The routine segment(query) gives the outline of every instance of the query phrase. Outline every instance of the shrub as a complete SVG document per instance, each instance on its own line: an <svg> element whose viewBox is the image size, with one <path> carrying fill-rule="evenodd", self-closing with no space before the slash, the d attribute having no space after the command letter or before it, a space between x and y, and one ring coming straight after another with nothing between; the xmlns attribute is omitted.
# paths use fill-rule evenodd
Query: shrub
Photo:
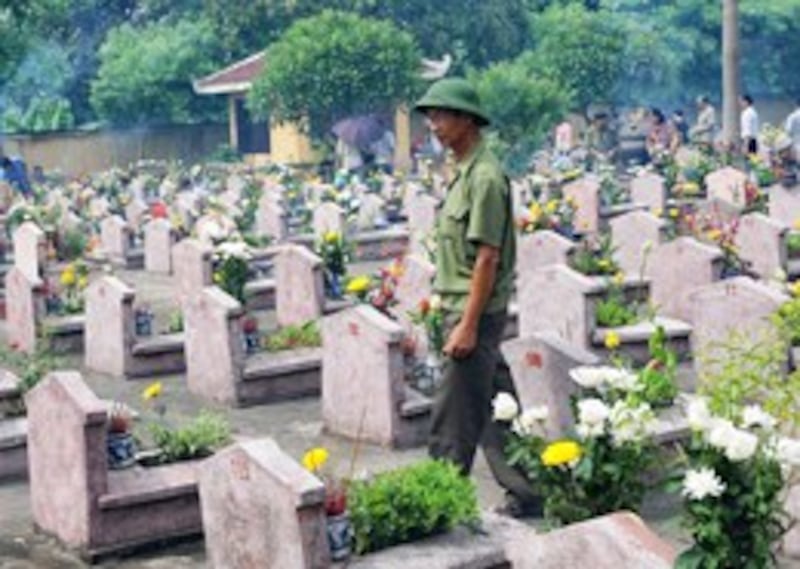
<svg viewBox="0 0 800 569"><path fill-rule="evenodd" d="M455 465L440 461L429 460L418 464L377 475L373 480L351 483L348 500L355 537L356 552L360 554L419 539L449 530L458 524L475 522L479 518L474 484L470 479L463 476Z"/></svg>
<svg viewBox="0 0 800 569"><path fill-rule="evenodd" d="M281 328L280 330L268 336L265 340L265 348L271 352L294 349L304 347L316 347L321 346L322 341L320 331L316 321L310 321L300 325L292 325Z"/></svg>
<svg viewBox="0 0 800 569"><path fill-rule="evenodd" d="M190 423L177 429L173 429L154 423L149 426L154 442L162 452L159 458L161 463L166 463L208 456L230 440L230 427L228 423L223 417L204 411Z"/></svg>

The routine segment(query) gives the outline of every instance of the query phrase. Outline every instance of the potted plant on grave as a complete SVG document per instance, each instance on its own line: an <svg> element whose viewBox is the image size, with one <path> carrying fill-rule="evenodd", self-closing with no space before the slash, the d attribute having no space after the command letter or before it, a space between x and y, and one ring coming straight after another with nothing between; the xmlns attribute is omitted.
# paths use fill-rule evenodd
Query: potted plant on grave
<svg viewBox="0 0 800 569"><path fill-rule="evenodd" d="M243 305L246 301L244 292L249 270L249 264L252 254L247 244L242 241L225 241L216 246L213 258L213 282Z"/></svg>
<svg viewBox="0 0 800 569"><path fill-rule="evenodd" d="M345 287L345 293L354 297L359 302L365 303L372 289L372 280L370 276L366 275L359 275L348 279L346 286Z"/></svg>
<svg viewBox="0 0 800 569"><path fill-rule="evenodd" d="M342 299L343 292L342 279L347 273L347 263L350 259L350 247L342 234L334 231L327 231L315 245L315 250L322 260L323 266L325 293L329 297L335 299Z"/></svg>
<svg viewBox="0 0 800 569"><path fill-rule="evenodd" d="M619 182L614 174L614 170L613 166L601 167L601 177L599 193L602 206L607 207L611 207L630 202L630 197L626 189Z"/></svg>
<svg viewBox="0 0 800 569"><path fill-rule="evenodd" d="M58 311L59 314L79 314L83 312L85 303L84 292L88 284L89 268L83 261L77 261L67 264L60 273L59 280L62 289L59 297L60 301Z"/></svg>
<svg viewBox="0 0 800 569"><path fill-rule="evenodd" d="M252 354L259 350L261 343L261 335L259 331L258 320L252 316L247 316L242 321L242 329L244 341L244 346L246 354Z"/></svg>
<svg viewBox="0 0 800 569"><path fill-rule="evenodd" d="M545 521L554 526L569 524L620 510L638 511L647 488L642 475L655 461L655 448L651 438L654 426L655 416L649 404L640 402L631 396L640 388L639 377L630 371L611 367L586 367L572 369L570 374L582 390L571 402L576 418L575 436L551 441L544 424L549 412L546 406L522 409L509 393L499 393L493 402L494 420L509 423L510 432L506 448L509 463L522 469L543 499Z"/></svg>
<svg viewBox="0 0 800 569"><path fill-rule="evenodd" d="M399 544L419 540L449 531L459 525L475 527L479 518L475 487L471 479L463 476L457 466L445 461L427 460L419 463L375 475L369 479L353 481L349 486L347 494L350 515L353 525L355 553L364 554Z"/></svg>
<svg viewBox="0 0 800 569"><path fill-rule="evenodd" d="M719 247L723 255L723 266L721 276L722 280L748 273L748 265L739 255L739 250L735 243L739 228L740 219L736 217L726 221L717 211L707 214L690 216L688 226L697 239Z"/></svg>
<svg viewBox="0 0 800 569"><path fill-rule="evenodd" d="M19 351L13 347L0 346L0 365L17 376L19 380L17 387L19 395L16 399L9 400L7 406L0 411L0 416L9 416L14 417L24 415L26 411L24 400L24 395L33 388L50 372L60 367L61 362L53 356L47 347L47 342L37 342L37 347L33 353Z"/></svg>
<svg viewBox="0 0 800 569"><path fill-rule="evenodd" d="M330 458L328 451L322 447L317 447L311 449L304 454L302 461L303 466L323 482L325 489L324 505L326 517L326 529L332 561L343 561L349 558L352 552L353 531L347 507L347 480L338 480L323 469Z"/></svg>
<svg viewBox="0 0 800 569"><path fill-rule="evenodd" d="M438 295L433 295L429 298L423 299L419 304L418 310L409 312L409 316L412 322L423 327L427 340L427 354L424 362L418 362L412 371L412 375L416 388L427 394L432 394L441 381L442 371L442 351L444 347L444 326L441 299Z"/></svg>
<svg viewBox="0 0 800 569"><path fill-rule="evenodd" d="M132 431L132 412L125 404L114 401L108 413L108 423L106 443L108 468L114 470L127 468L136 464L136 454L137 450Z"/></svg>
<svg viewBox="0 0 800 569"><path fill-rule="evenodd" d="M595 319L597 327L610 328L615 328L630 325L640 320L639 305L637 301L628 301L624 286L624 274L620 271L612 278L607 280L608 286L604 297L598 301L595 307Z"/></svg>
<svg viewBox="0 0 800 569"><path fill-rule="evenodd" d="M616 249L613 245L611 234L607 233L592 239L587 238L580 242L579 246L571 253L569 261L571 268L587 276L611 276L619 273L619 266L613 258Z"/></svg>
<svg viewBox="0 0 800 569"><path fill-rule="evenodd" d="M135 331L136 335L144 337L152 335L152 323L154 319L154 314L147 303L137 306L134 310L134 315Z"/></svg>

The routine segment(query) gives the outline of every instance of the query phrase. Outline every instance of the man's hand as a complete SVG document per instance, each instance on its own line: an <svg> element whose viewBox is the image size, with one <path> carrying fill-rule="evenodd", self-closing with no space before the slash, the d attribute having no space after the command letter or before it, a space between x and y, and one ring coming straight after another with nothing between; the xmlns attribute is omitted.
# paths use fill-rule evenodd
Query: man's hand
<svg viewBox="0 0 800 569"><path fill-rule="evenodd" d="M469 356L475 348L477 343L477 328L474 326L470 326L462 319L452 330L444 347L442 352L451 357L457 359L465 358Z"/></svg>

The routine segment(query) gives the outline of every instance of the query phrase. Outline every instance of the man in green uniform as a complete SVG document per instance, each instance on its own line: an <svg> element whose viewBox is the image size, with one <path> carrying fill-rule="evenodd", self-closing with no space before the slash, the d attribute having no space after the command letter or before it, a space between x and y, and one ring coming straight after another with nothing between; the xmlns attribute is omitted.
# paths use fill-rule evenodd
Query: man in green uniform
<svg viewBox="0 0 800 569"><path fill-rule="evenodd" d="M540 504L522 475L508 466L503 451L506 427L492 420L492 400L499 391L515 393L509 369L499 349L507 319L507 309L514 281L515 242L509 183L498 161L488 148L481 135L481 127L489 125L489 119L481 107L477 93L465 79L447 78L434 83L415 107L426 115L432 133L455 155L456 170L438 219L435 291L441 296L445 326L445 364L442 384L434 404L429 451L432 457L449 459L459 466L466 476L471 471L476 447L480 443L495 477L508 493L507 512L518 516L535 513Z"/></svg>

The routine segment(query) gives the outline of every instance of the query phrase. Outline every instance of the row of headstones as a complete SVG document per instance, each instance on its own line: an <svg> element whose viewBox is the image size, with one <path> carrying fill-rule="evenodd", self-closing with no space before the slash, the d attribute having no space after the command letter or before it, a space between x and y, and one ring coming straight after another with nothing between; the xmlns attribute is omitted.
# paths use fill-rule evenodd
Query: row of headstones
<svg viewBox="0 0 800 569"><path fill-rule="evenodd" d="M119 550L194 534L204 534L209 563L214 567L243 568L255 566L280 569L331 567L324 484L268 439L241 441L207 459L137 470L133 477L129 471L111 471L106 467L107 403L98 399L76 372L53 372L27 395L30 424L30 495L35 526L91 558ZM670 567L676 553L633 516L623 514L598 519L540 536L523 524L487 517L488 536L449 536L356 559L350 565L366 568L408 565L443 569L456 566L497 567L513 562L514 567L563 567L566 560L582 563L590 558L598 568L643 566L655 569Z"/></svg>

